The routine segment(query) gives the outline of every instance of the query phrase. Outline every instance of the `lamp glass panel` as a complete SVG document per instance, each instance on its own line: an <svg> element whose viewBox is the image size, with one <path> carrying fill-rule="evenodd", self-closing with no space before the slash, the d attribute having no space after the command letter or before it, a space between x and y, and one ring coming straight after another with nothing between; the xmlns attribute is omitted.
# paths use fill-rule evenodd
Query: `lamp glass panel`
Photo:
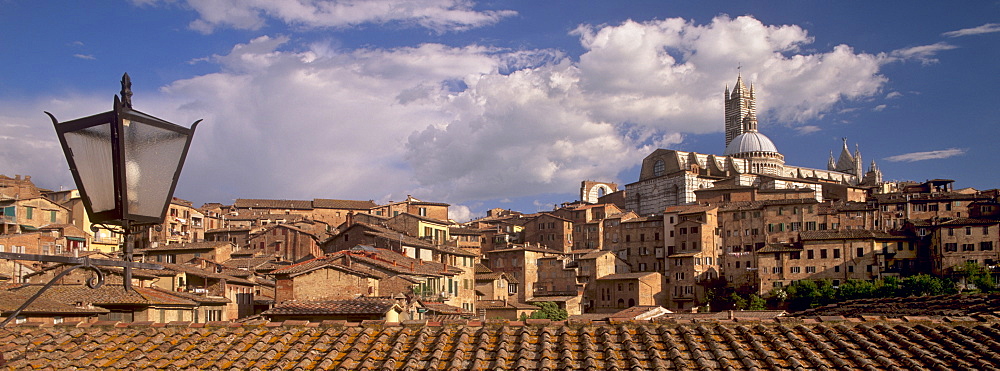
<svg viewBox="0 0 1000 371"><path fill-rule="evenodd" d="M188 138L185 134L126 119L123 123L123 135L125 158L126 193L125 197L128 203L128 214L160 218L171 195L170 193L175 181L174 177L179 166Z"/></svg>
<svg viewBox="0 0 1000 371"><path fill-rule="evenodd" d="M70 149L77 172L82 184L78 185L83 189L90 201L93 212L97 213L115 209L115 190L112 149L111 123L104 123L75 131L63 133L67 145Z"/></svg>

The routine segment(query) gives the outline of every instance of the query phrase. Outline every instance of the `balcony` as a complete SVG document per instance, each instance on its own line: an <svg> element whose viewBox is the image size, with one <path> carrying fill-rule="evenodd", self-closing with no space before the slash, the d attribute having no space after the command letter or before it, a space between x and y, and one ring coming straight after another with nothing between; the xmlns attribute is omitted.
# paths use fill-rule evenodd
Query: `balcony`
<svg viewBox="0 0 1000 371"><path fill-rule="evenodd" d="M676 294L676 293L672 295L672 299L675 301L693 301L695 298L695 294L691 293L686 293Z"/></svg>

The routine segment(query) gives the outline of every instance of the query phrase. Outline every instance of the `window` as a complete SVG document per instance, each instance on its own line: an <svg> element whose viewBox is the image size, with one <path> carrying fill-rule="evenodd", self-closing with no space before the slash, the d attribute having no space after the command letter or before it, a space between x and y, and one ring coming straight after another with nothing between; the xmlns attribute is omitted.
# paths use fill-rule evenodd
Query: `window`
<svg viewBox="0 0 1000 371"><path fill-rule="evenodd" d="M857 257L861 257L864 256L864 248L862 247L860 247L856 249L856 255Z"/></svg>
<svg viewBox="0 0 1000 371"><path fill-rule="evenodd" d="M816 222L812 221L808 222L806 222L806 230L811 231L815 231L816 229Z"/></svg>
<svg viewBox="0 0 1000 371"><path fill-rule="evenodd" d="M834 272L839 273L841 270L839 265L838 265L834 267Z"/></svg>
<svg viewBox="0 0 1000 371"><path fill-rule="evenodd" d="M790 273L801 273L801 267L797 267L798 266L794 267L790 267Z"/></svg>
<svg viewBox="0 0 1000 371"><path fill-rule="evenodd" d="M992 241L986 241L984 242L980 242L980 250L983 251L992 251L993 249L993 245Z"/></svg>
<svg viewBox="0 0 1000 371"><path fill-rule="evenodd" d="M988 235L989 233L989 226L984 226L982 230L982 234L984 235Z"/></svg>
<svg viewBox="0 0 1000 371"><path fill-rule="evenodd" d="M690 233L694 234L698 233L698 227L691 227L690 229Z"/></svg>
<svg viewBox="0 0 1000 371"><path fill-rule="evenodd" d="M954 229L952 228L947 228L948 234L947 232L948 236L954 236Z"/></svg>
<svg viewBox="0 0 1000 371"><path fill-rule="evenodd" d="M773 274L777 274L782 273L782 267L772 267L772 272Z"/></svg>
<svg viewBox="0 0 1000 371"><path fill-rule="evenodd" d="M26 219L33 219L33 215L34 207L27 207L25 208L26 214L25 212Z"/></svg>
<svg viewBox="0 0 1000 371"><path fill-rule="evenodd" d="M807 259L814 259L814 250L807 250Z"/></svg>
<svg viewBox="0 0 1000 371"><path fill-rule="evenodd" d="M854 266L852 265L848 265L848 271L849 273L853 273L854 271Z"/></svg>
<svg viewBox="0 0 1000 371"><path fill-rule="evenodd" d="M425 207L421 207L419 208L418 209L418 215L426 217L427 215L427 208Z"/></svg>
<svg viewBox="0 0 1000 371"><path fill-rule="evenodd" d="M967 235L971 235L972 233L972 227L965 227L965 234Z"/></svg>
<svg viewBox="0 0 1000 371"><path fill-rule="evenodd" d="M653 170L653 175L658 177L663 175L665 170L665 164L663 160L658 160L654 163Z"/></svg>
<svg viewBox="0 0 1000 371"><path fill-rule="evenodd" d="M839 248L837 249L833 249L833 258L835 259L839 259L840 257L840 250Z"/></svg>
<svg viewBox="0 0 1000 371"><path fill-rule="evenodd" d="M806 273L816 273L816 267L814 266L807 266L806 269Z"/></svg>
<svg viewBox="0 0 1000 371"><path fill-rule="evenodd" d="M975 251L975 245L970 243L971 244L962 244L962 251Z"/></svg>
<svg viewBox="0 0 1000 371"><path fill-rule="evenodd" d="M958 243L945 243L945 251L950 251L948 252L954 251L958 251L957 244Z"/></svg>
<svg viewBox="0 0 1000 371"><path fill-rule="evenodd" d="M50 213L50 223L56 223L57 221L57 214L55 210L52 210L48 213Z"/></svg>
<svg viewBox="0 0 1000 371"><path fill-rule="evenodd" d="M801 252L796 251L790 253L790 260L797 260L801 258Z"/></svg>

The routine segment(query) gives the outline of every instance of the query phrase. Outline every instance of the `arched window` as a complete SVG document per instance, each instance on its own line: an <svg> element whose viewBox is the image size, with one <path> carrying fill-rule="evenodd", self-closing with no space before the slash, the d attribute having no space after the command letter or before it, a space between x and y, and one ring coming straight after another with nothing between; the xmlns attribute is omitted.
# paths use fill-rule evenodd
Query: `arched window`
<svg viewBox="0 0 1000 371"><path fill-rule="evenodd" d="M665 170L666 166L667 165L663 163L663 160L656 160L656 161L653 165L653 176L659 176L663 175L663 171Z"/></svg>

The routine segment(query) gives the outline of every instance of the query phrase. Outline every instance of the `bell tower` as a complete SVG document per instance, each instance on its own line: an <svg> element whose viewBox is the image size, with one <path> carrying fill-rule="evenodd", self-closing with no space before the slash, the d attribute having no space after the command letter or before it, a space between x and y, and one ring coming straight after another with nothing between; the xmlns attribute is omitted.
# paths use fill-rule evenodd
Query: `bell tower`
<svg viewBox="0 0 1000 371"><path fill-rule="evenodd" d="M743 133L747 130L747 125L751 125L755 126L756 122L748 122L755 118L755 102L754 91L752 83L748 90L744 85L740 74L732 91L730 91L727 85L724 98L725 100L725 147L728 147L731 141L737 136Z"/></svg>

